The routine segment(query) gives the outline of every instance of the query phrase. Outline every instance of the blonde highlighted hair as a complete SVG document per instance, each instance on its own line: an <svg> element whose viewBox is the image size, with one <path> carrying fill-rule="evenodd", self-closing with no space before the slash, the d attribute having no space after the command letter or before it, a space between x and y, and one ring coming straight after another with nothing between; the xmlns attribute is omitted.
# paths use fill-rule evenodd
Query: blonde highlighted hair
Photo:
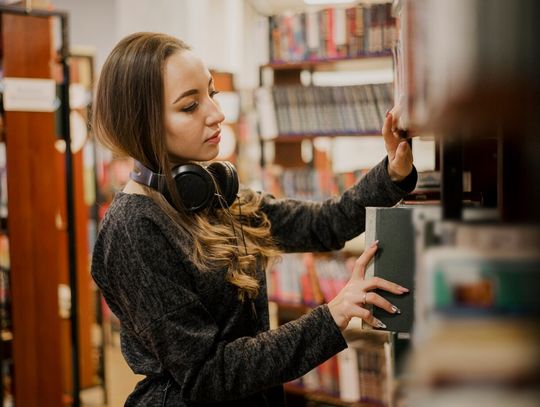
<svg viewBox="0 0 540 407"><path fill-rule="evenodd" d="M176 38L163 34L142 32L128 36L119 42L108 57L102 69L96 93L92 122L94 132L101 143L119 156L130 156L154 171L165 175L166 183L175 203L181 202L173 181L165 142L163 73L166 60L173 54L191 49L186 44ZM238 288L239 299L254 298L258 295L260 284L256 274L257 267L265 266L270 258L276 256L278 252L270 234L270 223L265 214L260 211L260 195L247 190L242 192L230 209L207 209L195 214L185 211L179 204L176 209L158 192L143 185L146 194L153 199L177 226L191 237L193 245L189 260L202 272L227 268L227 281Z"/></svg>

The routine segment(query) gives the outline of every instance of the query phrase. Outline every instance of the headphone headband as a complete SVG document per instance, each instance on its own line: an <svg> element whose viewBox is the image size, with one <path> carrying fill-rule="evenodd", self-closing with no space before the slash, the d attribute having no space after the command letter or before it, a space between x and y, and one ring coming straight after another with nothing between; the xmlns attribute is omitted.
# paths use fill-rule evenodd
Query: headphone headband
<svg viewBox="0 0 540 407"><path fill-rule="evenodd" d="M239 187L238 177L234 167L230 162L212 162L207 168L193 162L174 167L171 171L172 176L183 207L190 212L195 212L211 206L218 208L228 208L236 198ZM161 193L173 207L175 206L170 192L167 187L164 174L156 173L135 159L135 166L129 177L139 183L150 187Z"/></svg>
<svg viewBox="0 0 540 407"><path fill-rule="evenodd" d="M160 185L165 184L165 179L164 175L154 172L148 168L138 161L134 159L134 169L130 173L130 178L138 183L148 186L159 191L160 189Z"/></svg>

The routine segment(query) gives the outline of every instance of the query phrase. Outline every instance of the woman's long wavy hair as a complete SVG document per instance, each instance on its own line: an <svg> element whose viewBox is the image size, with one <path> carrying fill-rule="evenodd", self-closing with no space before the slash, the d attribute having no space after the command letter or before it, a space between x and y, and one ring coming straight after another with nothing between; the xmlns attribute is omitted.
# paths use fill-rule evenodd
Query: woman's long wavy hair
<svg viewBox="0 0 540 407"><path fill-rule="evenodd" d="M163 72L167 58L176 53L191 49L185 43L168 35L142 32L130 35L118 43L107 59L102 69L97 88L92 121L93 130L100 142L119 156L130 156L154 171L164 174L169 189L179 201L174 185L165 141ZM227 281L237 287L240 300L253 299L258 295L260 284L256 274L257 262L262 262L261 266L266 266L268 260L279 253L271 237L269 220L260 210L260 195L249 191L242 191L239 198L229 209L208 209L196 214L189 213L180 207L175 210L159 192L144 186L145 191L183 232L190 235L193 246L189 259L200 271L227 269ZM238 235L243 229L243 236Z"/></svg>

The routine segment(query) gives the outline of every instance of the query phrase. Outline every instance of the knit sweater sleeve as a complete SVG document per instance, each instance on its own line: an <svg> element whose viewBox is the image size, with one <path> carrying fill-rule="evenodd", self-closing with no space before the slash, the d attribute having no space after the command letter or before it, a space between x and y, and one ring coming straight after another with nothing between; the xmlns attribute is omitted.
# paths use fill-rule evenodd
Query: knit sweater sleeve
<svg viewBox="0 0 540 407"><path fill-rule="evenodd" d="M241 398L300 376L347 346L326 305L321 306L297 320L283 325L277 329L261 333L253 337L243 337L229 341L220 339L220 328L195 291L193 281L196 277L180 252L150 219L138 220L137 230L127 230L109 241L107 250L98 250L100 258L95 259L96 264L103 262L108 270L115 270L115 274L104 279L102 274L95 272L94 277L102 289L107 300L123 317L124 328L132 331L146 349L158 360L164 371L168 372L180 386L184 399L199 402L209 402ZM125 356L129 359L129 349L124 349Z"/></svg>
<svg viewBox="0 0 540 407"><path fill-rule="evenodd" d="M272 234L281 250L288 252L317 251L325 251L341 249L347 241L362 233L365 228L365 208L371 206L381 206L386 207L395 205L409 192L414 189L417 179L417 173L414 167L409 176L399 183L392 182L387 171L388 158L385 158L352 187L343 193L341 197L329 199L323 202L318 202L289 199L276 199L268 194L263 197L262 209L270 219L272 227Z"/></svg>

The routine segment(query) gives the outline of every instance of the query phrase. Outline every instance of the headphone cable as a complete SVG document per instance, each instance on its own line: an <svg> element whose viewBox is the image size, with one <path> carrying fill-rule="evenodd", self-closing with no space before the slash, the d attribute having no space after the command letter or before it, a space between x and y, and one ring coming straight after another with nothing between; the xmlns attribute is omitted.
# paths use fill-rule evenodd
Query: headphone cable
<svg viewBox="0 0 540 407"><path fill-rule="evenodd" d="M243 228L242 221L241 202L240 197L237 195L238 204L239 208L239 215L240 219L239 221L241 232L241 234L245 250L246 257L248 254L247 247L244 233Z"/></svg>

